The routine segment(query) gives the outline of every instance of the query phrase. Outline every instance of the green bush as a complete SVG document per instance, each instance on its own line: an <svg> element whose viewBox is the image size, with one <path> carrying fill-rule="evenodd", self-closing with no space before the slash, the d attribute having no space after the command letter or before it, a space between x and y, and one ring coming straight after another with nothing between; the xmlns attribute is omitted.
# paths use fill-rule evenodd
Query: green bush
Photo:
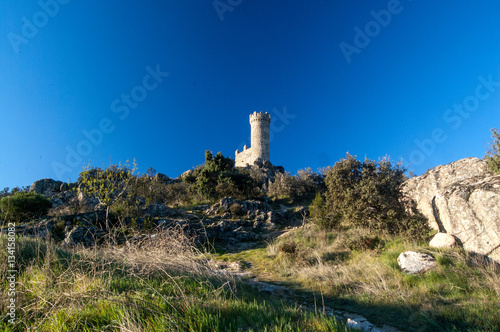
<svg viewBox="0 0 500 332"><path fill-rule="evenodd" d="M492 135L492 140L490 149L487 153L485 157L487 164L489 170L496 174L500 174L500 133L496 128L492 128L494 129L491 129Z"/></svg>
<svg viewBox="0 0 500 332"><path fill-rule="evenodd" d="M16 222L26 221L46 215L51 207L50 200L43 195L32 192L16 192L14 195L5 197L0 200L1 218L7 221Z"/></svg>
<svg viewBox="0 0 500 332"><path fill-rule="evenodd" d="M408 178L404 175L405 169L399 164L393 165L388 157L376 162L366 158L364 162L357 160L355 156L347 154L346 158L341 160L325 171L326 195L327 212L340 214L341 221L349 226L360 227L397 233L405 232L411 229L414 234L422 230L426 232L425 221L420 218L414 218L406 215L404 205L401 199L400 185Z"/></svg>
<svg viewBox="0 0 500 332"><path fill-rule="evenodd" d="M189 179L185 179L186 182L194 184L191 191L208 200L215 200L224 197L234 197L240 199L247 199L259 196L260 192L257 181L251 175L247 170L234 167L234 161L228 157L224 157L219 151L214 158L210 151L205 151L205 164L195 169ZM193 182L193 176L196 179Z"/></svg>
<svg viewBox="0 0 500 332"><path fill-rule="evenodd" d="M294 202L302 198L308 197L312 198L318 192L324 190L324 180L322 175L312 171L311 167L301 170L299 170L297 175L293 175L287 172L281 173L277 173L273 182L269 184L268 192L269 196L276 198L291 198Z"/></svg>
<svg viewBox="0 0 500 332"><path fill-rule="evenodd" d="M313 222L318 225L321 229L329 231L338 228L339 225L342 218L341 214L337 212L330 212L327 207L325 198L322 193L317 193L315 198L312 203L310 207L311 216L313 217Z"/></svg>

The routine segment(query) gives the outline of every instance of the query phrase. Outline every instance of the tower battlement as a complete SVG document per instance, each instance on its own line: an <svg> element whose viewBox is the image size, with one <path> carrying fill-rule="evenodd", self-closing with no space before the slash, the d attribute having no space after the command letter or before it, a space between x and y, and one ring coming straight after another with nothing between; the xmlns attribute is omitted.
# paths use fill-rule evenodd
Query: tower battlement
<svg viewBox="0 0 500 332"><path fill-rule="evenodd" d="M240 152L236 149L235 156L235 166L240 167L244 167L248 165L253 165L257 160L266 161L270 161L270 127L271 117L269 113L261 112L250 113L249 120L251 127L251 147L249 148L244 147L244 150Z"/></svg>
<svg viewBox="0 0 500 332"><path fill-rule="evenodd" d="M250 114L249 118L250 120L250 124L255 121L262 121L269 122L270 125L271 118L270 114L266 112L267 113L263 113L263 111L259 112L255 112L251 114Z"/></svg>

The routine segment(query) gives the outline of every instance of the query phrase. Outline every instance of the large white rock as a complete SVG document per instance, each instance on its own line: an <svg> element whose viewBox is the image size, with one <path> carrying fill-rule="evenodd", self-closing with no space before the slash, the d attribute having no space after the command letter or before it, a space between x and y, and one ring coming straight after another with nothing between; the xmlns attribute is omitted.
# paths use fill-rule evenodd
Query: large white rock
<svg viewBox="0 0 500 332"><path fill-rule="evenodd" d="M457 246L457 242L453 236L447 233L437 233L431 240L429 243L429 246L435 248L451 248Z"/></svg>
<svg viewBox="0 0 500 332"><path fill-rule="evenodd" d="M482 177L492 175L488 170L486 162L478 158L465 158L446 165L441 165L434 168L419 176L411 178L404 183L401 188L404 196L414 201L418 210L428 218L430 227L443 232L444 230L436 217L434 200L438 191L454 183L477 177Z"/></svg>
<svg viewBox="0 0 500 332"><path fill-rule="evenodd" d="M401 189L409 211L414 213L419 212L429 219L429 225L443 233L447 233L455 237L465 250L486 256L500 262L500 175L494 175L486 169L486 161L476 158L467 158L446 165L440 166L430 170L421 176L412 178L405 182Z"/></svg>
<svg viewBox="0 0 500 332"><path fill-rule="evenodd" d="M428 271L438 265L434 257L428 254L421 253L412 251L408 251L400 254L397 260L399 266L405 273L410 274L420 274Z"/></svg>

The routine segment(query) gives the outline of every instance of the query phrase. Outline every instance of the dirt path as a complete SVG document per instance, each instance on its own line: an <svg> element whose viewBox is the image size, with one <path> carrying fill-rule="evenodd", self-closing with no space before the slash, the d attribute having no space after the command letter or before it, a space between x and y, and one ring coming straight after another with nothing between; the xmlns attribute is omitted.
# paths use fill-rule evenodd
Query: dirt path
<svg viewBox="0 0 500 332"><path fill-rule="evenodd" d="M320 312L346 322L347 326L365 331L378 332L399 332L401 331L388 325L380 326L376 326L368 321L365 317L345 311L340 310L336 310L324 305L324 299L320 296L315 296L315 303L313 304L306 302L304 297L278 282L269 281L272 277L261 274L255 274L256 271L252 269L252 262L242 261L231 262L217 261L213 261L209 263L215 271L222 274L231 276L247 283L258 291L267 294L280 298L290 303L298 303L297 300L302 299L302 303L299 303L300 307L309 311ZM254 249L262 246L262 243L240 243L234 245L229 248L231 252L239 252ZM269 239L284 235L288 230L268 234Z"/></svg>

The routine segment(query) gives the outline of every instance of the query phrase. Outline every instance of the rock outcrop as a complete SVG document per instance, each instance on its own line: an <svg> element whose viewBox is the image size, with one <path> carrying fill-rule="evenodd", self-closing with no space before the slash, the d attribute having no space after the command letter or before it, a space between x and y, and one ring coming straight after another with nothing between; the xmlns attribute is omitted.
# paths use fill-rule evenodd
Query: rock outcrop
<svg viewBox="0 0 500 332"><path fill-rule="evenodd" d="M467 158L445 165L438 166L428 171L423 175L409 179L403 184L402 189L404 195L414 201L418 210L428 218L430 226L437 230L444 231L435 216L435 198L438 191L452 184L465 180L478 177L483 177L486 175L491 175L487 169L486 162L477 158Z"/></svg>
<svg viewBox="0 0 500 332"><path fill-rule="evenodd" d="M266 214L272 210L270 206L266 203L261 201L254 200L240 201L233 198L228 197L224 197L217 203L213 205L206 211L207 215L214 215L218 214L231 212L232 206L236 206L238 210L238 214L242 215L246 215L250 218L254 218Z"/></svg>
<svg viewBox="0 0 500 332"><path fill-rule="evenodd" d="M164 205L159 203L154 203L156 204L151 204L144 207L141 211L142 216L149 217L173 217L178 215L182 213L177 210L173 209L172 209Z"/></svg>
<svg viewBox="0 0 500 332"><path fill-rule="evenodd" d="M466 250L489 257L500 262L500 176L493 175L487 170L485 161L475 158L466 158L447 165L439 166L418 177L411 178L403 184L402 191L409 205L409 210L413 204L418 211L428 218L430 226L442 233L447 233L455 237Z"/></svg>
<svg viewBox="0 0 500 332"><path fill-rule="evenodd" d="M500 262L500 176L489 176L491 177L477 178L465 180L453 184L441 190L436 194L435 199L436 214L440 223L445 230L459 239L465 249L474 252L487 256Z"/></svg>
<svg viewBox="0 0 500 332"><path fill-rule="evenodd" d="M47 197L50 197L60 192L61 186L64 183L61 181L56 181L52 179L46 178L48 179L44 179L36 181L32 184L30 188L30 192L34 192L40 194L42 194Z"/></svg>

